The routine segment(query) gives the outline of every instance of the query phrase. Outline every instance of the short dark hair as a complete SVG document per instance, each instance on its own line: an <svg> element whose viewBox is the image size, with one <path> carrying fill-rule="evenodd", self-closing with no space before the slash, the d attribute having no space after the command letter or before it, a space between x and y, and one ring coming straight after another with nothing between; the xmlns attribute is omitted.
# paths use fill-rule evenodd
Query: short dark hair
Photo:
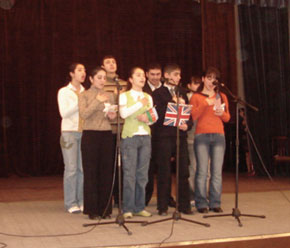
<svg viewBox="0 0 290 248"><path fill-rule="evenodd" d="M112 55L107 55L105 56L104 56L101 62L102 66L104 64L104 60L109 59L114 59L116 62L116 58Z"/></svg>
<svg viewBox="0 0 290 248"><path fill-rule="evenodd" d="M84 64L77 62L75 62L69 65L69 72L75 73L74 72L75 70L78 65L82 65Z"/></svg>
<svg viewBox="0 0 290 248"><path fill-rule="evenodd" d="M175 70L181 70L180 66L174 63L171 63L167 64L164 68L164 73L170 73Z"/></svg>
<svg viewBox="0 0 290 248"><path fill-rule="evenodd" d="M158 69L162 71L162 68L160 64L155 62L152 62L154 63L150 63L146 68L146 71L149 72L149 70Z"/></svg>

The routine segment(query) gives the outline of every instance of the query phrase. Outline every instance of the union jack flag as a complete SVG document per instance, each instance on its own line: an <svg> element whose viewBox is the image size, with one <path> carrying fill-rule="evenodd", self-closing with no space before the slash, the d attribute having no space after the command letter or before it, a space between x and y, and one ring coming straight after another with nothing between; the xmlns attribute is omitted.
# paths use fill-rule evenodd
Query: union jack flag
<svg viewBox="0 0 290 248"><path fill-rule="evenodd" d="M169 102L167 106L167 108L164 120L163 125L168 126L177 126L177 104L170 102ZM179 104L179 125L181 125L187 121L189 120L191 112L192 106L193 105Z"/></svg>

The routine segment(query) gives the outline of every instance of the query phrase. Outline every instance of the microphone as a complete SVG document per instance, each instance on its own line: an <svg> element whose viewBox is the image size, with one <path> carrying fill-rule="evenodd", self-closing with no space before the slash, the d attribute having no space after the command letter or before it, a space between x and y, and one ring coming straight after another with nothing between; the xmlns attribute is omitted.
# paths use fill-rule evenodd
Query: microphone
<svg viewBox="0 0 290 248"><path fill-rule="evenodd" d="M117 74L113 79L114 82L117 83L119 82L119 79Z"/></svg>
<svg viewBox="0 0 290 248"><path fill-rule="evenodd" d="M168 85L175 86L177 85L171 82L170 81L168 78L161 77L160 81L162 81L160 82L164 84L165 83Z"/></svg>
<svg viewBox="0 0 290 248"><path fill-rule="evenodd" d="M117 89L120 91L124 88L120 85L119 80L119 78L117 74L116 75L113 79L113 80L116 84Z"/></svg>
<svg viewBox="0 0 290 248"><path fill-rule="evenodd" d="M223 86L221 87L226 86L222 83L221 83L217 80L213 82L213 85L218 86Z"/></svg>
<svg viewBox="0 0 290 248"><path fill-rule="evenodd" d="M167 78L163 77L162 78L161 76L160 81L163 85L163 83L168 83L169 81Z"/></svg>

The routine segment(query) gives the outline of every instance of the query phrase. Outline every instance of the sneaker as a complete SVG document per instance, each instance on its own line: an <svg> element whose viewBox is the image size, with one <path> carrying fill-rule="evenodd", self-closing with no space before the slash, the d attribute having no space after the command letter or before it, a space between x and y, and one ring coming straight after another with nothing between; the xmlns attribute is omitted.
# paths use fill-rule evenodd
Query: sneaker
<svg viewBox="0 0 290 248"><path fill-rule="evenodd" d="M163 216L167 216L168 214L167 210L159 210L158 213L158 215Z"/></svg>
<svg viewBox="0 0 290 248"><path fill-rule="evenodd" d="M197 211L200 213L208 213L208 208L197 208Z"/></svg>
<svg viewBox="0 0 290 248"><path fill-rule="evenodd" d="M169 200L168 206L174 208L176 207L176 202L172 196L171 196Z"/></svg>
<svg viewBox="0 0 290 248"><path fill-rule="evenodd" d="M127 212L123 214L123 216L126 220L127 219L133 218L133 214L131 212Z"/></svg>
<svg viewBox="0 0 290 248"><path fill-rule="evenodd" d="M179 211L182 213L188 215L193 215L194 214L192 210L190 209L192 208L187 208L189 209L181 210Z"/></svg>
<svg viewBox="0 0 290 248"><path fill-rule="evenodd" d="M69 213L74 214L82 212L81 211L81 210L78 206L74 206L68 209L68 211Z"/></svg>
<svg viewBox="0 0 290 248"><path fill-rule="evenodd" d="M133 214L136 216L149 217L150 217L153 215L149 212L145 210L143 210L141 211Z"/></svg>
<svg viewBox="0 0 290 248"><path fill-rule="evenodd" d="M218 213L222 213L223 211L221 207L217 207L213 208L210 208L209 211L212 211Z"/></svg>

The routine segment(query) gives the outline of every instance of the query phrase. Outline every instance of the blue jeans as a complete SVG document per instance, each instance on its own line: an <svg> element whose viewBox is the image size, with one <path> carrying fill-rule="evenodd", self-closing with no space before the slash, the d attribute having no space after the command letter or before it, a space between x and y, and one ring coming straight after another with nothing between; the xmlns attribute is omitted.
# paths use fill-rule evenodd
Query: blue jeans
<svg viewBox="0 0 290 248"><path fill-rule="evenodd" d="M196 165L196 158L194 150L194 143L189 143L188 141L188 146L189 162L190 160L189 167L189 179L188 177L189 184L189 188L190 200L194 200L195 185L194 181L195 183Z"/></svg>
<svg viewBox="0 0 290 248"><path fill-rule="evenodd" d="M64 177L63 181L64 189L64 203L66 210L74 206L79 206L83 205L83 172L81 152L81 142L82 132L62 132L60 141L63 158L65 167L64 168Z"/></svg>
<svg viewBox="0 0 290 248"><path fill-rule="evenodd" d="M124 213L128 212L132 212L136 213L142 211L145 207L145 188L148 181L148 172L151 154L151 137L148 135L136 135L130 138L126 138L121 140L121 149L123 172L123 209Z"/></svg>
<svg viewBox="0 0 290 248"><path fill-rule="evenodd" d="M223 134L215 133L208 133L204 134L197 134L195 137L194 146L196 155L197 163L197 167L195 181L195 200L196 208L204 208L209 207L211 208L220 207L221 203L222 183L222 169L224 157L225 147L225 138ZM210 160L210 170L211 174L209 188L209 200L207 200L207 184L208 166Z"/></svg>

